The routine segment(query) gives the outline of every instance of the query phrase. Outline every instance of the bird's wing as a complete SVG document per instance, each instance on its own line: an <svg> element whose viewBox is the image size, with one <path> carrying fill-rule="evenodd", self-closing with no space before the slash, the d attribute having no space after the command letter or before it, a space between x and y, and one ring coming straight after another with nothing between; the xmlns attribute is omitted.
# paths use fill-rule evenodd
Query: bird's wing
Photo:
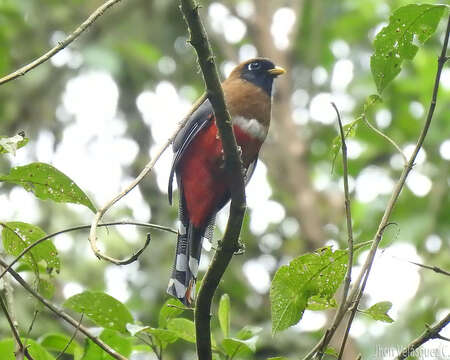
<svg viewBox="0 0 450 360"><path fill-rule="evenodd" d="M173 144L174 157L169 177L168 192L169 203L172 204L172 189L173 179L177 165L188 146L199 132L208 124L213 120L213 109L209 99L206 99L190 117L185 126L180 131L175 138Z"/></svg>

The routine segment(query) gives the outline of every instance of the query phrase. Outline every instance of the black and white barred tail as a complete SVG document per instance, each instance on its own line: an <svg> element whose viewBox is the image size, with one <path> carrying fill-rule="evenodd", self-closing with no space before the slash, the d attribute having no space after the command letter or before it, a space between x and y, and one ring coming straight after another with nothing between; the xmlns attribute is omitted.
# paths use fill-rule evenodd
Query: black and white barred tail
<svg viewBox="0 0 450 360"><path fill-rule="evenodd" d="M195 298L195 287L201 253L203 231L194 227L190 223L187 229L181 223L180 226L177 242L176 253L171 277L169 281L167 292L178 299L187 306L191 306Z"/></svg>
<svg viewBox="0 0 450 360"><path fill-rule="evenodd" d="M187 306L191 306L195 299L195 290L197 277L201 254L203 240L211 241L214 229L215 216L212 217L205 227L199 228L190 223L185 206L184 196L180 190L179 222L177 244L175 258L171 277L168 284L167 293L177 298Z"/></svg>

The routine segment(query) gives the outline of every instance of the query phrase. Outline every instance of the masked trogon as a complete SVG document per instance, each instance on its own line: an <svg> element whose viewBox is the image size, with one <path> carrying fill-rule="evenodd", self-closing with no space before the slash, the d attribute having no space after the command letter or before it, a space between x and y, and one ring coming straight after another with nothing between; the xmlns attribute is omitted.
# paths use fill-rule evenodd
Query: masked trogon
<svg viewBox="0 0 450 360"><path fill-rule="evenodd" d="M230 199L229 185L224 174L224 158L222 146L216 125L214 113L210 102L207 98L192 115L176 137L173 144L174 158L170 175L168 192L170 204L172 200L172 184L175 173L179 191L179 222L178 237L175 260L167 292L189 306L193 304L195 286L202 246L203 238L211 239L216 214ZM255 58L239 64L222 84L226 103L232 120L234 133L240 150L243 166L246 171L244 181L248 183L256 165L259 151L267 135L271 116L272 88L274 79L285 72L281 67L275 66L273 62L264 58Z"/></svg>

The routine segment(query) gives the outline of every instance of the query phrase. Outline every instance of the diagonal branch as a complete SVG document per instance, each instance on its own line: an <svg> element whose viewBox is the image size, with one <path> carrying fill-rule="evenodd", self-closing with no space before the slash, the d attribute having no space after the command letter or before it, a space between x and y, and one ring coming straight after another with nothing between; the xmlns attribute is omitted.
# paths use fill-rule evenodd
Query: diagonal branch
<svg viewBox="0 0 450 360"><path fill-rule="evenodd" d="M4 270L0 275L0 279L4 276L9 269L21 259L24 255L30 251L36 246L43 242L48 240L54 237L68 232L86 229L90 229L92 225L81 225L61 230L57 232L48 235L36 241L28 246L18 255L15 258ZM144 223L129 221L121 221L117 222L104 223L100 224L99 223L98 227L103 227L115 225L133 225L145 227L159 230L171 232L175 234L177 233L176 230L171 229L171 228L155 224ZM149 242L149 237L147 237L147 240L142 248L134 255L129 259L128 258L128 263L136 260L139 255L144 251L147 246Z"/></svg>
<svg viewBox="0 0 450 360"><path fill-rule="evenodd" d="M436 324L435 326L427 328L424 333L413 341L404 349L400 353L395 360L400 360L407 359L409 356L414 355L415 350L431 339L447 339L442 337L439 333L443 328L449 324L450 320L450 313L448 313L446 317Z"/></svg>
<svg viewBox="0 0 450 360"><path fill-rule="evenodd" d="M83 326L76 320L63 311L59 309L53 304L42 296L37 292L16 272L12 269L7 270L21 286L51 311L74 327L79 329L80 332L90 339L97 345L110 355L117 360L128 360L127 358L117 352L99 338L91 334L87 328ZM0 258L0 266L7 267L7 264Z"/></svg>
<svg viewBox="0 0 450 360"><path fill-rule="evenodd" d="M199 360L208 360L212 358L211 348L210 309L213 296L226 269L234 254L239 249L239 236L246 207L244 181L242 175L242 165L231 123L230 116L227 109L212 50L205 30L199 15L199 6L195 0L181 0L181 8L190 32L190 42L196 51L206 86L209 99L213 107L225 157L225 171L230 181L231 200L230 213L225 233L223 238L203 279L196 303L195 316L197 351Z"/></svg>
<svg viewBox="0 0 450 360"><path fill-rule="evenodd" d="M81 325L84 315L84 313L82 313L77 327L76 327L74 332L69 340L65 346L59 354L55 360L58 360L62 358L69 347L73 341L79 330L79 328Z"/></svg>
<svg viewBox="0 0 450 360"><path fill-rule="evenodd" d="M26 74L26 73L40 65L48 60L71 43L77 38L102 15L106 11L111 7L122 0L109 0L102 5L98 8L76 29L65 39L62 41L58 42L58 44L43 55L30 63L20 68L14 72L0 79L0 85L6 83Z"/></svg>
<svg viewBox="0 0 450 360"><path fill-rule="evenodd" d="M34 360L28 352L27 348L23 343L18 332L15 322L12 317L8 310L8 309L2 297L0 295L0 306L7 320L17 346L17 350L15 351L15 355L17 360L23 360L25 356L28 360Z"/></svg>
<svg viewBox="0 0 450 360"><path fill-rule="evenodd" d="M398 257L394 257L393 255L393 258L400 260L405 261L413 265L415 265L419 267L434 271L436 273L448 276L450 276L450 271L448 271L437 266L432 266L424 264L419 263L405 259L400 258Z"/></svg>

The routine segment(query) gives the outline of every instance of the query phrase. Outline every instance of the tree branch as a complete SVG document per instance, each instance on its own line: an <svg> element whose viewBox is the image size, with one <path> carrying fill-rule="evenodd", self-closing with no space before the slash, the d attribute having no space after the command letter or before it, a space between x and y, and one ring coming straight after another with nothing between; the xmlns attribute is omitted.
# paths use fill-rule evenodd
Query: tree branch
<svg viewBox="0 0 450 360"><path fill-rule="evenodd" d="M62 350L58 355L55 360L59 360L65 353L70 345L73 341L78 332L84 316L84 313L82 313L77 327L76 327L74 332L69 340L65 346Z"/></svg>
<svg viewBox="0 0 450 360"><path fill-rule="evenodd" d="M446 317L436 324L435 326L427 328L424 333L414 340L397 356L396 360L401 360L405 359L414 354L414 351L428 341L432 339L440 339L444 338L438 334L445 326L447 326L450 321L450 313L448 313Z"/></svg>
<svg viewBox="0 0 450 360"><path fill-rule="evenodd" d="M14 72L0 79L0 85L6 83L26 74L26 73L40 65L48 60L53 56L66 47L71 43L77 38L102 15L107 10L114 5L122 0L109 0L102 5L98 8L77 28L65 39L62 41L58 42L58 44L43 55L30 63L20 68Z"/></svg>
<svg viewBox="0 0 450 360"><path fill-rule="evenodd" d="M0 275L0 279L4 276L9 269L15 264L28 252L36 246L45 241L62 234L73 231L86 229L90 229L92 225L82 225L65 229L48 235L36 241L28 246L18 255L15 258L5 269ZM98 225L98 227L103 227L115 225L133 225L151 228L154 229L171 232L177 235L177 231L168 227L162 226L161 225L144 223L128 221L122 221L118 222L103 223ZM135 260L145 249L150 241L148 237L147 240L142 248L134 255L129 259L128 258L128 263Z"/></svg>
<svg viewBox="0 0 450 360"><path fill-rule="evenodd" d="M427 269L443 275L450 276L450 271L445 270L437 266L432 266L424 264L419 263L405 259L400 258L398 257L394 257L395 259L405 261L413 265Z"/></svg>
<svg viewBox="0 0 450 360"><path fill-rule="evenodd" d="M337 312L340 313L345 313L345 306L351 281L351 275L354 251L353 246L353 232L352 228L351 205L349 193L348 178L348 167L347 148L345 140L345 135L339 111L336 105L332 101L332 105L336 113L339 127L339 131L341 139L342 158L343 166L344 192L345 202L346 222L348 237L348 245L349 253L346 274L344 280L344 287L341 302ZM344 334L344 338L339 353L338 360L342 359L342 354L344 350L346 341L348 335L348 331Z"/></svg>
<svg viewBox="0 0 450 360"><path fill-rule="evenodd" d="M178 133L184 126L192 113L202 104L206 97L206 93L200 97L200 98L193 106L189 112L181 122L180 122L175 130L168 140L159 148L153 159L150 160L135 180L130 183L121 193L117 195L101 208L97 212L92 222L90 229L89 240L94 254L100 259L106 260L117 265L122 265L127 264L130 260L119 260L101 253L97 246L97 241L96 230L100 221L106 212L117 202L125 196L142 181L145 177L153 168L161 156L173 141Z"/></svg>
<svg viewBox="0 0 450 360"><path fill-rule="evenodd" d="M181 0L181 8L190 32L190 42L197 54L200 67L202 71L209 99L213 107L225 157L225 171L230 182L231 199L230 214L224 236L217 249L210 265L203 279L196 303L195 316L197 351L199 360L210 360L212 356L211 350L210 311L212 299L220 280L233 256L239 247L239 236L246 207L244 181L242 175L242 165L232 127L230 116L227 110L223 93L212 50L198 12L199 6L195 0Z"/></svg>
<svg viewBox="0 0 450 360"><path fill-rule="evenodd" d="M351 280L351 275L353 260L354 249L353 248L353 233L352 226L351 205L349 193L348 178L348 167L347 148L345 140L345 136L341 119L339 111L336 105L332 102L331 104L336 112L341 140L342 157L343 167L344 190L345 202L346 222L348 237L348 243L349 255L347 267L347 271L344 280L344 288L342 296L341 304L338 310L338 312L344 311L344 305L347 300L347 297L350 286Z"/></svg>
<svg viewBox="0 0 450 360"><path fill-rule="evenodd" d="M25 356L28 360L34 360L28 352L26 346L22 343L15 321L12 316L9 312L7 306L0 295L0 306L5 315L16 343L16 349L15 353L16 360L23 360Z"/></svg>
<svg viewBox="0 0 450 360"><path fill-rule="evenodd" d="M117 352L99 338L91 334L88 329L81 325L78 321L74 319L63 311L59 309L53 304L42 296L37 292L16 272L13 269L9 268L8 271L21 286L44 305L46 307L58 316L80 331L82 333L96 344L115 359L120 360L128 360L127 358ZM3 267L7 267L7 264L0 258L0 265Z"/></svg>
<svg viewBox="0 0 450 360"><path fill-rule="evenodd" d="M372 130L380 136L382 137L394 146L395 149L399 152L402 157L403 161L403 164L406 165L408 161L407 157L406 156L396 142L388 136L381 131L379 130L373 125L369 121L366 116L363 116L363 120L366 125Z"/></svg>

